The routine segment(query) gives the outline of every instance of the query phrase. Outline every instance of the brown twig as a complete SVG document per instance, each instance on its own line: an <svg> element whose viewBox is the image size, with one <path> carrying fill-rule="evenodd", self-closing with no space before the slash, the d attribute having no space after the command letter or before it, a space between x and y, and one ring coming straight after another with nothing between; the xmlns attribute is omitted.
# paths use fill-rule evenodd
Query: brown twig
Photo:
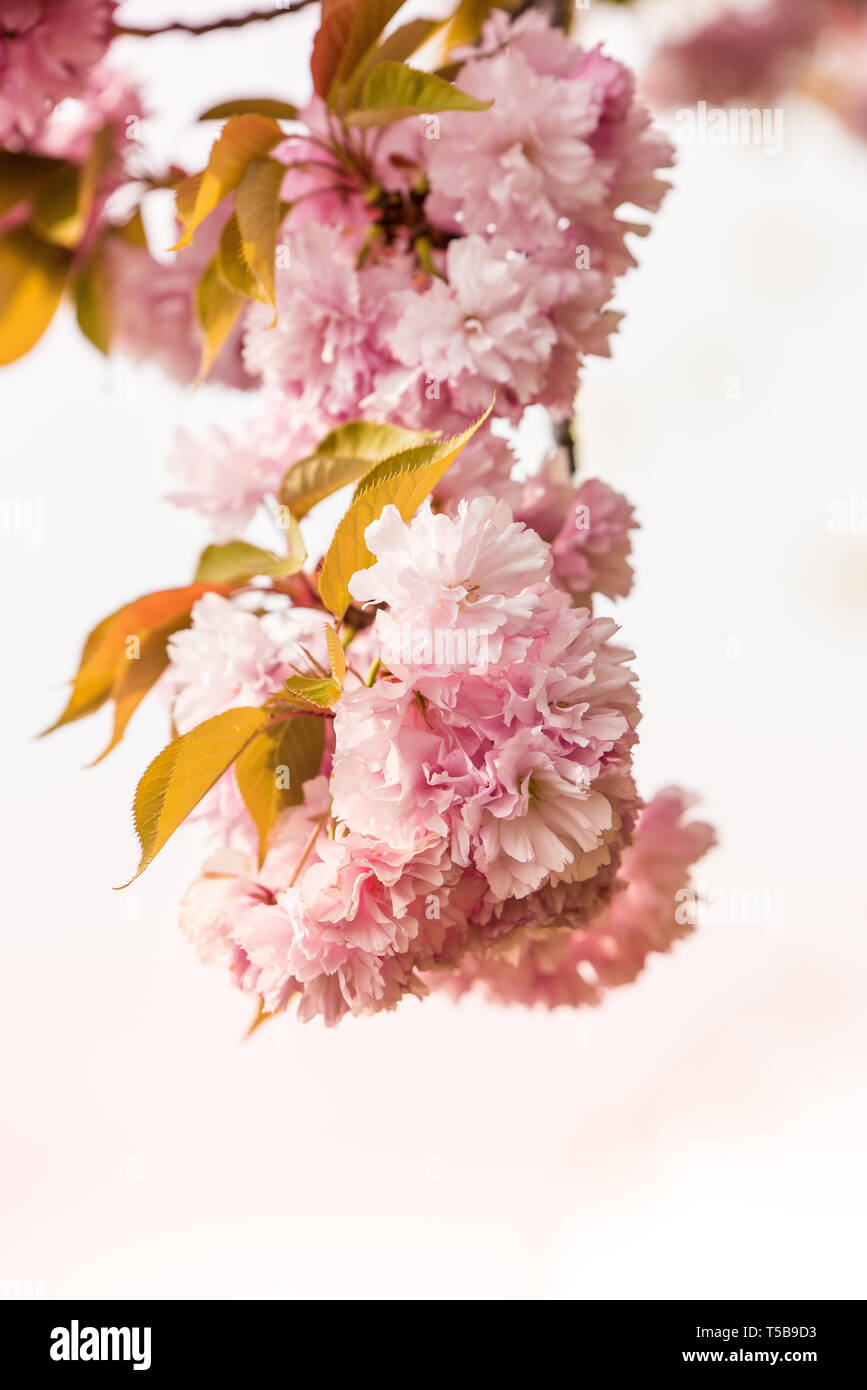
<svg viewBox="0 0 867 1390"><path fill-rule="evenodd" d="M307 8L319 0L294 0L289 4L266 11L255 11L243 16L225 18L195 25L179 21L170 22L158 28L119 26L115 27L115 35L142 38L149 38L171 33L180 33L192 36L198 36L220 31L240 28L252 23L269 21Z"/></svg>

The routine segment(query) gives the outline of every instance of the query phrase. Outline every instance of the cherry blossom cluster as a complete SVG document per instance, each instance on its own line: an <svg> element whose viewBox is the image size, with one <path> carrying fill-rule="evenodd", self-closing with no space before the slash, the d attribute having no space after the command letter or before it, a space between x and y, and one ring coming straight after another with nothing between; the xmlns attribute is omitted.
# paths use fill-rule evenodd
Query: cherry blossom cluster
<svg viewBox="0 0 867 1390"><path fill-rule="evenodd" d="M252 273L260 247L245 250L235 184L211 170L221 193L199 214L202 181L173 169L161 180L136 163L126 127L141 105L133 88L101 63L115 13L112 2L0 1L0 72L12 74L0 100L0 144L98 173L76 175L84 227L69 257L81 320L94 306L79 290L85 267L105 291L112 349L158 365L185 385L201 376L203 337L210 381L247 392L252 414L241 435L181 436L174 455L175 500L204 514L215 535L192 584L137 600L93 630L63 722L115 700L115 742L139 699L120 649L128 624L148 624L152 676L169 695L175 739L141 779L150 789L135 811L144 868L193 805L213 836L213 852L183 901L182 927L205 960L221 962L264 1017L296 1004L300 1019L375 1013L436 989L545 1006L594 1003L680 937L674 896L713 837L674 788L645 804L632 776L639 712L632 654L616 643L617 624L593 607L630 593L633 506L599 478L577 478L569 426L586 357L606 354L620 316L611 307L619 277L635 264L629 237L648 228L629 219L659 208L673 151L638 98L632 73L600 48L585 49L532 8L516 19L494 10L473 46L455 51L429 107L391 105L382 124L371 101L356 122L331 81L300 111L241 116L277 132L265 150L280 218L269 288ZM370 475L343 456L344 480L383 489L336 598L316 553L305 570L299 519L340 484L326 485L293 514L281 499L295 469L318 459L327 474L327 437L355 425L425 441L443 467L395 451L370 460ZM170 264L154 258L117 192L135 182L176 187L181 249ZM278 803L292 766L240 765L252 750L282 748L282 723L315 731L315 763ZM518 465L511 441L529 407L547 411L555 441L534 471ZM275 556L237 539L263 501L292 514L280 521L293 557ZM28 163L29 186L0 230L37 228L44 167ZM213 351L199 296L211 273L216 294L235 308ZM427 490L399 492L403 471L433 469ZM218 762L225 729L234 737L233 762ZM182 759L201 744L203 761L184 772ZM210 790L186 806L196 777ZM243 248L232 262L227 233ZM323 5L323 33L335 8Z"/></svg>
<svg viewBox="0 0 867 1390"><path fill-rule="evenodd" d="M213 429L204 441L182 435L175 453L176 499L204 511L219 536L238 530L295 459L305 456L334 425L360 416L456 434L497 395L496 415L515 424L528 405L543 405L557 423L570 419L584 357L607 353L619 316L609 308L617 277L635 263L626 238L635 225L616 215L625 204L655 211L666 189L657 171L671 163L671 146L652 125L627 68L598 49L585 50L532 10L513 22L497 10L454 77L461 90L493 105L485 113L454 111L402 121L333 153L334 120L318 97L299 115L305 129L274 153L288 166L282 197L293 206L282 229L277 262L277 323L269 306L250 306L243 331L243 368L262 386L260 411L237 439ZM480 436L466 451L451 487L479 486L482 468L498 475L500 496L514 461L507 449Z"/></svg>
<svg viewBox="0 0 867 1390"><path fill-rule="evenodd" d="M227 964L240 988L271 1014L297 998L300 1019L321 1015L331 1025L344 1015L392 1008L408 993L487 987L494 997L549 1004L594 1002L605 985L634 979L649 952L666 949L677 935L674 894L713 838L707 825L685 823L686 798L671 791L642 811L631 769L638 705L629 653L612 643L617 624L574 606L552 580L554 550L498 499L461 500L452 517L425 504L408 524L389 506L365 533L376 563L352 576L353 600L376 611L374 622L349 646L350 670L334 719L323 774L305 784L303 803L283 811L258 869L254 832L229 777L213 791L205 810L223 842L185 898L181 923L205 960ZM299 649L325 660L321 620L303 610L258 619L224 598L209 594L198 604L192 628L171 641L175 720L182 728L238 703L257 703L279 687ZM355 664L373 657L378 678L365 680ZM598 972L593 988L577 969L584 961Z"/></svg>

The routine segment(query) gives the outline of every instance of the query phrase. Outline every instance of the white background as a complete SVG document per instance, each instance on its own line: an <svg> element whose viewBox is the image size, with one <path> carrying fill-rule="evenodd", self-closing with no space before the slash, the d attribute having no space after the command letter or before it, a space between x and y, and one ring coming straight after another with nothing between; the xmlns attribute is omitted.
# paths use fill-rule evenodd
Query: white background
<svg viewBox="0 0 867 1390"><path fill-rule="evenodd" d="M865 1099L864 654L867 536L829 532L832 504L858 493L864 506L864 360L867 152L813 106L791 104L780 156L754 148L683 148L670 198L618 299L628 313L611 361L590 361L580 404L584 467L628 491L640 513L635 594L619 611L641 678L645 716L638 765L645 793L675 780L699 791L722 840L701 874L709 888L783 893L781 926L709 927L594 1011L540 1014L435 999L333 1030L274 1023L244 1045L250 1003L196 960L174 925L178 898L201 858L195 830L182 833L133 889L115 894L136 860L128 810L138 773L166 738L164 710L145 707L110 760L84 772L107 737L103 715L37 743L32 736L56 716L85 631L126 597L185 581L207 533L197 519L164 502L166 457L176 426L234 412L212 389L192 398L154 373L102 361L62 314L34 354L1 375L3 496L45 504L45 538L2 537L3 679L0 684L4 938L0 1292L61 1297L863 1297ZM315 13L197 43L174 38L117 47L168 119L148 128L153 150L180 155L183 120L215 99L254 92L301 97ZM129 23L215 9L178 3L124 5Z"/></svg>

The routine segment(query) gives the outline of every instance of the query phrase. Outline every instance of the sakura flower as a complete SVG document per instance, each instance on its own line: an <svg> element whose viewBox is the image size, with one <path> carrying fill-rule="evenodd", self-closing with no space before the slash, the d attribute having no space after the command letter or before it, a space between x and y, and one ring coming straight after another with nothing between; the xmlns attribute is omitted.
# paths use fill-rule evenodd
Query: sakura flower
<svg viewBox="0 0 867 1390"><path fill-rule="evenodd" d="M378 559L371 567L352 576L349 590L358 603L388 603L389 611L378 616L378 632L391 668L399 672L414 660L400 634L416 630L422 635L463 628L485 652L473 652L480 660L498 662L506 638L522 629L539 601L533 585L546 579L551 567L550 553L534 532L515 522L506 503L482 497L460 503L455 517L434 513L427 502L409 525L391 505L366 530L366 542ZM430 640L432 656L437 642Z"/></svg>
<svg viewBox="0 0 867 1390"><path fill-rule="evenodd" d="M812 0L766 0L756 7L730 6L716 19L663 46L655 54L645 78L646 91L653 101L668 104L703 101L724 105L733 100L772 97L788 83L820 30L823 6Z"/></svg>
<svg viewBox="0 0 867 1390"><path fill-rule="evenodd" d="M487 407L494 389L501 389L503 407L528 404L539 393L557 336L550 312L558 298L561 280L556 273L530 265L521 258L507 259L505 245L489 245L482 237L473 235L450 242L444 264L447 282L435 278L424 295L409 290L394 297L395 322L385 336L397 360L421 376L447 383L455 407L470 415Z"/></svg>
<svg viewBox="0 0 867 1390"><path fill-rule="evenodd" d="M496 899L523 898L552 876L559 875L583 854L598 849L604 831L612 829L612 809L603 796L592 790L584 767L554 755L545 738L526 729L486 756L490 785L470 799L463 818L472 838L479 838L473 861L487 880Z"/></svg>
<svg viewBox="0 0 867 1390"><path fill-rule="evenodd" d="M51 107L64 98L80 95L89 70L101 59L109 43L116 0L0 0L0 144L27 143L36 135Z"/></svg>
<svg viewBox="0 0 867 1390"><path fill-rule="evenodd" d="M474 989L501 1003L542 1004L549 1008L601 1002L605 989L631 982L638 976L652 952L665 952L691 928L678 921L676 893L689 882L689 867L715 843L712 829L704 822L686 819L692 799L674 787L658 794L643 810L638 821L634 844L624 852L611 902L573 931L557 929L556 920L539 917L536 923L491 943L487 950L465 955L457 973L428 975L427 980L457 996Z"/></svg>
<svg viewBox="0 0 867 1390"><path fill-rule="evenodd" d="M195 508L209 520L216 540L228 540L244 528L265 498L278 492L281 480L292 462L312 451L322 434L303 420L287 420L283 398L265 397L263 415L236 435L212 426L200 440L185 431L178 432L170 460L170 468L179 485L169 496L177 505Z"/></svg>
<svg viewBox="0 0 867 1390"><path fill-rule="evenodd" d="M291 399L297 412L311 414L324 424L323 433L334 423L359 415L359 403L373 390L377 372L394 364L385 347L384 334L393 321L390 292L402 289L410 283L411 267L407 256L396 254L385 268L377 265L357 270L358 241L340 228L308 224L284 233L289 265L277 271L277 324L272 326L273 314L266 306L254 305L249 312L243 352L248 370L262 375L265 384L276 388Z"/></svg>
<svg viewBox="0 0 867 1390"><path fill-rule="evenodd" d="M441 135L429 159L431 217L450 226L460 211L459 225L471 232L483 232L491 227L511 237L516 247L533 247L562 238L557 226L559 217L577 215L601 201L606 190L605 171L596 160L588 141L598 122L599 102L592 88L579 82L564 83L534 71L521 52L509 48L493 56L466 63L460 70L460 86L472 96L495 103L482 119L475 113L451 112L441 116Z"/></svg>
<svg viewBox="0 0 867 1390"><path fill-rule="evenodd" d="M207 593L193 607L191 626L170 636L168 682L174 694L172 709L175 725L181 733L232 707L259 705L280 686L296 665L305 665L304 646L312 642L323 646L323 620L308 609L285 609L259 617L216 593Z"/></svg>
<svg viewBox="0 0 867 1390"><path fill-rule="evenodd" d="M467 113L448 113L441 118L442 137L430 157L430 215L453 229L509 236L515 249L528 254L545 247L565 264L586 244L593 268L618 273L632 261L623 251L624 224L617 223L616 212L626 202L655 211L666 188L654 172L672 163L672 145L651 129L649 113L635 97L635 82L627 69L597 49L586 51L539 14L531 12L509 23L496 12L484 27L480 56L473 55L460 69L457 80L464 90L496 101L483 122L472 128Z"/></svg>

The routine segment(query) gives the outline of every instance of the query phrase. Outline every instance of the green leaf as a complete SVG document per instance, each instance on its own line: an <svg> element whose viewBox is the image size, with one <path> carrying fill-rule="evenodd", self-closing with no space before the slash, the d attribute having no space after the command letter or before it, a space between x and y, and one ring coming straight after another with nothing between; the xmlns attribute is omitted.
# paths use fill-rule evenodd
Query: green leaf
<svg viewBox="0 0 867 1390"><path fill-rule="evenodd" d="M279 814L290 805L300 804L303 798L303 783L319 774L324 751L325 720L317 716L298 714L271 723L255 736L237 759L235 773L243 799L259 833L259 865L265 858L270 832Z"/></svg>
<svg viewBox="0 0 867 1390"><path fill-rule="evenodd" d="M339 698L341 691L341 684L332 677L318 677L290 676L274 698L279 699L288 697L322 709L331 708Z"/></svg>
<svg viewBox="0 0 867 1390"><path fill-rule="evenodd" d="M111 337L111 297L109 276L103 252L99 248L73 282L73 293L79 327L92 344L103 354L108 354Z"/></svg>
<svg viewBox="0 0 867 1390"><path fill-rule="evenodd" d="M370 470L359 483L349 509L338 525L323 564L319 579L320 595L327 608L340 619L351 602L348 583L354 573L370 566L375 561L364 539L366 528L379 517L386 505L394 505L407 521L440 480L456 456L489 415L493 407L493 400L486 412L460 435L450 439L416 446L385 459Z"/></svg>
<svg viewBox="0 0 867 1390"><path fill-rule="evenodd" d="M259 287L257 297L275 305L275 261L278 232L284 216L280 199L280 191L286 172L285 166L273 159L256 160L248 167L235 193L234 206L241 237L244 257Z"/></svg>
<svg viewBox="0 0 867 1390"><path fill-rule="evenodd" d="M293 104L277 99L258 97L236 99L221 103L210 108L198 117L199 121L217 120L245 114L255 114L280 120L297 120L299 111Z"/></svg>
<svg viewBox="0 0 867 1390"><path fill-rule="evenodd" d="M219 714L172 741L151 763L140 780L134 800L134 823L141 847L140 863L130 883L142 873L174 832L268 721L267 712L256 708L238 708Z"/></svg>
<svg viewBox="0 0 867 1390"><path fill-rule="evenodd" d="M28 228L22 226L0 237L0 365L6 365L26 354L41 337L53 317L63 292L72 262L72 254L64 248L49 244L39 238Z"/></svg>
<svg viewBox="0 0 867 1390"><path fill-rule="evenodd" d="M212 148L207 166L201 174L179 185L176 197L178 214L185 228L184 234L173 249L177 250L189 244L196 228L240 182L249 164L265 156L285 138L277 120L255 114L232 116L226 123Z"/></svg>
<svg viewBox="0 0 867 1390"><path fill-rule="evenodd" d="M388 24L403 4L404 0L361 0L354 6L351 24L336 67L329 90L329 106L342 107L342 88L352 78L356 68L381 35Z"/></svg>
<svg viewBox="0 0 867 1390"><path fill-rule="evenodd" d="M202 360L198 380L204 380L225 343L246 303L245 297L228 286L222 278L218 269L218 259L216 255L208 265L196 289L195 298L196 315L202 331L203 345Z"/></svg>
<svg viewBox="0 0 867 1390"><path fill-rule="evenodd" d="M347 105L355 105L369 71L382 60L394 60L404 62L414 55L432 35L442 27L440 21L420 18L409 22L401 26L379 42L372 44L354 70L343 90L343 97Z"/></svg>
<svg viewBox="0 0 867 1390"><path fill-rule="evenodd" d="M297 556L280 556L238 539L222 544L210 545L202 552L195 575L195 583L238 584L256 576L282 577L296 573L301 567L304 557L299 561Z"/></svg>
<svg viewBox="0 0 867 1390"><path fill-rule="evenodd" d="M280 500L298 518L303 517L320 501L350 482L356 482L378 461L401 450L426 442L435 437L433 432L408 430L392 425L380 424L359 420L341 425L326 436L318 446L316 453L295 463L287 472L281 485Z"/></svg>
<svg viewBox="0 0 867 1390"><path fill-rule="evenodd" d="M490 108L492 101L480 101L461 91L437 75L420 71L399 62L388 60L377 64L369 73L364 83L358 107L346 116L347 124L366 128L384 125L418 114L447 112L451 110L482 111Z"/></svg>

